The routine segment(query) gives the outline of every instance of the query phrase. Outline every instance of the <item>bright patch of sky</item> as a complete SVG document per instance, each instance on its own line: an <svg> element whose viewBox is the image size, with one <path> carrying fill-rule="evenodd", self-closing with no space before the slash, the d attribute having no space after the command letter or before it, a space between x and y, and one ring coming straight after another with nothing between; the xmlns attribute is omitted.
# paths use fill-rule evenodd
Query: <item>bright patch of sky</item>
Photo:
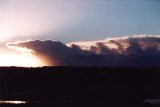
<svg viewBox="0 0 160 107"><path fill-rule="evenodd" d="M156 34L160 34L160 29L159 31L160 23L160 1L156 0L1 0L0 7L0 16L1 14L0 22L0 40L12 39L16 40L17 39L30 39L34 38L39 39L53 39L58 40L64 42L74 41L103 39L109 37L114 37L127 35L140 34L150 34L154 35Z"/></svg>

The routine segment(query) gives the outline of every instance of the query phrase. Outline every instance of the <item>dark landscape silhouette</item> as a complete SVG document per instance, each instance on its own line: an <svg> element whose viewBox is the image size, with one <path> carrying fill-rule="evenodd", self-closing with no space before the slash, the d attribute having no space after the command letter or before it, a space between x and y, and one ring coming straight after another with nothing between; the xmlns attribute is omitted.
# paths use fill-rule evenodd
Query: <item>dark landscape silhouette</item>
<svg viewBox="0 0 160 107"><path fill-rule="evenodd" d="M0 101L26 101L29 103L23 104L0 104L0 107L59 107L155 107L159 106L160 100L159 102L160 96L160 86L159 88L160 80L160 75L159 68L118 68L82 67L60 67L44 67L34 68L12 67L0 67Z"/></svg>

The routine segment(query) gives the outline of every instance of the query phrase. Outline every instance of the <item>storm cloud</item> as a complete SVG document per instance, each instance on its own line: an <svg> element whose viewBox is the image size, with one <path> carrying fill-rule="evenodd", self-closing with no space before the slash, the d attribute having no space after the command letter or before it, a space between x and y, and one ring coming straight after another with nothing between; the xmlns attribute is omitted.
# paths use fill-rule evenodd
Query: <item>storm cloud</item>
<svg viewBox="0 0 160 107"><path fill-rule="evenodd" d="M64 44L58 41L48 40L37 40L23 41L12 43L8 43L9 48L10 47L14 47L25 48L33 50L33 54L34 54L40 57L49 63L50 66L97 66L118 67L156 67L160 66L160 36L154 35L137 35L133 36L129 36L118 38L110 38L103 40L95 41L77 42L73 42L65 44Z"/></svg>

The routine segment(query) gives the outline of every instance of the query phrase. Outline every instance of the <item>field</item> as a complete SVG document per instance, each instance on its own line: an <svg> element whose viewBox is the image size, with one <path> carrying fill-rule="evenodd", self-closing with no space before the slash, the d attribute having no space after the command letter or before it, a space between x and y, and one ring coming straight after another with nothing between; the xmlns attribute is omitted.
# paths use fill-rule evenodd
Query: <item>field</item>
<svg viewBox="0 0 160 107"><path fill-rule="evenodd" d="M160 106L160 68L100 68L94 67L90 68L84 67L51 67L33 68L11 67L1 67L0 70L0 107L156 107ZM4 101L26 101L26 104L19 104L1 103Z"/></svg>

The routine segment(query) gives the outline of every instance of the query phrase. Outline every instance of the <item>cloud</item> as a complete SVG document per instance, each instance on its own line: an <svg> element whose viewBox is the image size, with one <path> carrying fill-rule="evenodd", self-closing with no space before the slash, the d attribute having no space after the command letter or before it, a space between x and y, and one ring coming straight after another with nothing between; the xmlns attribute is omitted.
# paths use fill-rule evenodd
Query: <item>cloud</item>
<svg viewBox="0 0 160 107"><path fill-rule="evenodd" d="M97 66L120 67L125 66L123 67L138 66L142 67L145 66L160 66L160 36L154 35L136 35L134 36L129 36L118 38L110 38L103 40L95 41L77 42L73 42L65 44L62 43L58 41L48 40L38 40L22 41L14 43L8 43L9 48L10 47L17 47L30 49L34 51L36 55L42 58L42 57L50 63L50 65L63 66Z"/></svg>

